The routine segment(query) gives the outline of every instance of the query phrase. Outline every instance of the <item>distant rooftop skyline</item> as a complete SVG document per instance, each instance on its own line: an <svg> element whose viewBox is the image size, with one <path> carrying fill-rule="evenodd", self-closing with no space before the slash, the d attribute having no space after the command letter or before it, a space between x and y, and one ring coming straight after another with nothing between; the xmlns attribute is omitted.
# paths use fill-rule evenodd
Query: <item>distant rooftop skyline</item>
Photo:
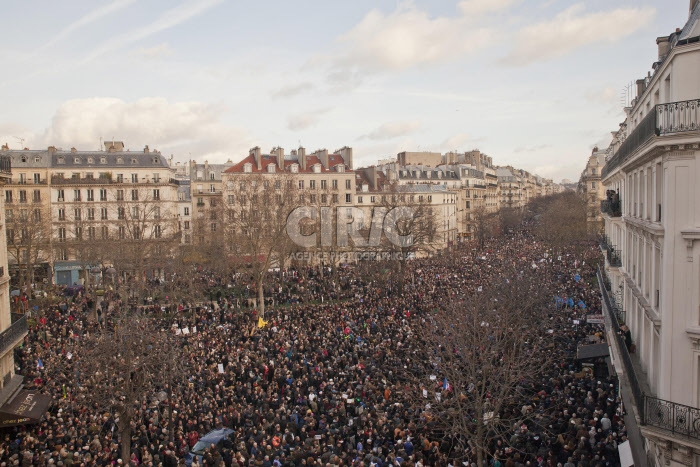
<svg viewBox="0 0 700 467"><path fill-rule="evenodd" d="M477 148L493 158L494 164L515 166L559 182L562 178L577 179L594 145L607 146L610 130L624 119L620 97L628 83L646 75L657 55L655 37L669 35L687 19L688 0L592 0L584 2L561 0L480 0L309 2L234 2L230 0L188 0L141 2L134 0L78 0L65 3L44 3L10 2L2 11L8 20L0 32L0 55L4 72L0 80L0 142L14 148L44 149L50 145L96 151L102 140L116 138L133 150L148 145L180 161L192 159L214 163L243 160L252 146L295 148L303 144L309 151L352 146L356 166L370 165L403 151L462 152Z"/></svg>

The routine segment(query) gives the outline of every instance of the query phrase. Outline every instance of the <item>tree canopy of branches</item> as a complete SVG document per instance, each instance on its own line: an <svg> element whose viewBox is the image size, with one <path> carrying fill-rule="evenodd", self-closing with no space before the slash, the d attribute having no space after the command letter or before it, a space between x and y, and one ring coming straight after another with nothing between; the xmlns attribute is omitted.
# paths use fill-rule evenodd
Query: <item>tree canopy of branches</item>
<svg viewBox="0 0 700 467"><path fill-rule="evenodd" d="M549 319L546 304L550 296L532 272L512 269L481 291L470 291L455 299L446 308L427 317L423 327L418 329L415 337L416 351L411 364L407 365L409 386L429 429L453 440L452 448L458 457L478 459L477 465L482 465L491 439L511 430L514 423L521 423L533 415L521 407L532 394L531 390L552 356L536 349L549 347L546 341L552 339L544 323Z"/></svg>
<svg viewBox="0 0 700 467"><path fill-rule="evenodd" d="M535 232L538 237L553 247L560 249L579 244L588 237L587 213L587 206L586 201L572 191L562 193L538 199L535 203L531 203L531 208L535 216L536 225Z"/></svg>
<svg viewBox="0 0 700 467"><path fill-rule="evenodd" d="M288 217L293 210L304 203L296 187L296 179L287 174L279 174L265 174L247 175L235 181L233 185L240 189L234 191L230 190L227 194L229 200L233 197L226 207L226 236L234 264L242 271L247 271L255 278L257 291L257 308L263 315L265 310L264 295L264 283L270 269L274 267L282 267L291 242L286 230Z"/></svg>
<svg viewBox="0 0 700 467"><path fill-rule="evenodd" d="M7 250L10 262L16 264L19 269L18 284L21 289L28 286L34 282L35 267L50 260L51 251L50 247L51 227L50 210L36 205L33 209L21 208L16 210L8 209L6 217L6 228Z"/></svg>
<svg viewBox="0 0 700 467"><path fill-rule="evenodd" d="M110 413L114 417L121 437L122 459L130 459L132 421L136 419L137 412L143 404L154 403L164 391L168 399L185 377L185 365L176 336L167 328L163 329L156 319L137 312L120 311L110 319L100 331L85 338L83 345L85 355L80 361L80 365L73 365L70 359L66 359L63 373L67 386L77 388L77 396L101 411Z"/></svg>

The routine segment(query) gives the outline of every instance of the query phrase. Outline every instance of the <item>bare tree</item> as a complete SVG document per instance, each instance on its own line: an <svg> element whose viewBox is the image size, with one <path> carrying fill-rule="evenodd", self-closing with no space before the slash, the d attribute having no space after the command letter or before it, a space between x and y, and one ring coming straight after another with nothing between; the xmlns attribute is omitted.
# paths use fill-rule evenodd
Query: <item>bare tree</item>
<svg viewBox="0 0 700 467"><path fill-rule="evenodd" d="M51 221L49 209L38 205L31 208L25 206L18 209L6 209L6 228L7 250L10 261L18 266L18 284L20 289L29 288L34 281L35 267L50 260L51 252L50 242L51 238Z"/></svg>
<svg viewBox="0 0 700 467"><path fill-rule="evenodd" d="M290 249L287 244L291 241L287 233L287 221L291 212L305 202L296 184L298 180L286 173L274 173L272 174L247 174L236 179L233 184L239 188L235 193L231 189L227 195L233 196L233 201L226 206L226 230L224 234L234 262L241 269L248 270L255 279L258 311L264 316L265 308L264 284L270 268L282 267L286 258L281 256Z"/></svg>
<svg viewBox="0 0 700 467"><path fill-rule="evenodd" d="M475 236L481 248L483 248L487 239L492 235L493 229L493 213L489 213L484 206L479 206L474 211L474 219L473 223Z"/></svg>
<svg viewBox="0 0 700 467"><path fill-rule="evenodd" d="M531 273L512 270L503 273L499 278L479 291L468 291L445 308L427 317L424 324L416 328L415 344L416 350L407 369L410 390L409 399L417 401L430 430L449 439L453 446L453 456L483 464L490 440L512 430L514 423L520 423L532 416L528 409L522 408L532 386L552 358L546 344L552 338L545 324L548 320L546 304L549 297L547 292Z"/></svg>
<svg viewBox="0 0 700 467"><path fill-rule="evenodd" d="M579 246L588 236L587 213L587 205L585 200L573 192L564 192L541 199L537 204L539 214L535 231L538 237L554 247L560 249Z"/></svg>
<svg viewBox="0 0 700 467"><path fill-rule="evenodd" d="M72 359L66 359L63 373L72 387L77 388L76 397L82 402L108 412L114 417L120 436L122 459L130 459L132 422L136 421L140 406L158 397L159 393L166 391L169 398L176 389L172 384L184 378L186 367L177 338L169 328L161 329L162 324L152 317L136 312L119 311L108 320L105 327L95 333L87 334L81 345L80 349Z"/></svg>

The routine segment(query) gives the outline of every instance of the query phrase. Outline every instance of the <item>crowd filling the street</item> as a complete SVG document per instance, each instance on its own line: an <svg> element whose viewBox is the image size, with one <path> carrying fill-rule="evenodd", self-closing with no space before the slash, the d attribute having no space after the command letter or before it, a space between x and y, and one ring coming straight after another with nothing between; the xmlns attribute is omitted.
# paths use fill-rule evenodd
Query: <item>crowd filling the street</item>
<svg viewBox="0 0 700 467"><path fill-rule="evenodd" d="M207 286L225 286L209 300L196 303L151 302L145 305L123 302L116 293L106 293L95 314L83 291L37 310L32 317L29 333L15 355L17 373L25 376L25 387L51 396L52 402L40 423L1 429L0 466L20 465L107 466L111 465L264 467L421 466L512 467L604 467L619 465L617 445L626 441L625 412L620 400L617 380L599 360L590 365L576 359L579 345L605 341L604 325L585 317L602 313L595 273L601 251L589 240L555 248L536 236L528 221L519 229L479 242L463 242L431 257L408 260L402 279L379 261L319 269L311 266L283 269L272 273L265 294L275 301L262 316L253 304L225 290L255 290L256 283L244 272L221 274L193 268L196 280ZM529 380L515 382L528 395L489 417L509 420L509 430L491 430L483 466L477 466L476 442L437 426L439 400L464 397L470 388L439 374L421 383L430 390L430 398L415 397L408 377L421 330L462 296L485 293L500 283L521 280L513 271L533 276L548 294L546 320L539 324L544 338L531 342L534 359L541 352L551 364ZM130 310L158 322L163 332L170 333L187 371L171 393L165 380L156 393L137 401L130 439L122 439L117 417L86 396L77 373L86 354L82 343L112 324L111 317ZM200 440L215 429L221 436L203 445ZM121 458L125 442L130 446L130 458ZM489 427L490 419L472 421ZM375 276L366 273L372 268L381 271ZM518 313L518 303L512 303L512 313Z"/></svg>

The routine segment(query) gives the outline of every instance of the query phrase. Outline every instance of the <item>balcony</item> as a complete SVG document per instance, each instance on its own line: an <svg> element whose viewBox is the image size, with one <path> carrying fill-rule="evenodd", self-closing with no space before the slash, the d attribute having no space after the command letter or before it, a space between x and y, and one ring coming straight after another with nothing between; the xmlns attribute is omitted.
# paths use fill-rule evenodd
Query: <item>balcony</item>
<svg viewBox="0 0 700 467"><path fill-rule="evenodd" d="M621 217L621 201L603 200L601 202L601 212L607 214L611 217Z"/></svg>
<svg viewBox="0 0 700 467"><path fill-rule="evenodd" d="M4 355L9 350L20 342L27 333L28 331L26 319L26 315L23 314L11 313L12 324L0 334L0 355Z"/></svg>
<svg viewBox="0 0 700 467"><path fill-rule="evenodd" d="M645 396L642 424L650 426L669 432L674 436L683 436L700 440L700 409L649 396Z"/></svg>
<svg viewBox="0 0 700 467"><path fill-rule="evenodd" d="M648 142L652 137L700 130L700 99L682 101L656 105L654 111L649 113L631 133L620 146L615 154L606 163L602 170L601 175L603 179L613 170L628 159L637 149Z"/></svg>

